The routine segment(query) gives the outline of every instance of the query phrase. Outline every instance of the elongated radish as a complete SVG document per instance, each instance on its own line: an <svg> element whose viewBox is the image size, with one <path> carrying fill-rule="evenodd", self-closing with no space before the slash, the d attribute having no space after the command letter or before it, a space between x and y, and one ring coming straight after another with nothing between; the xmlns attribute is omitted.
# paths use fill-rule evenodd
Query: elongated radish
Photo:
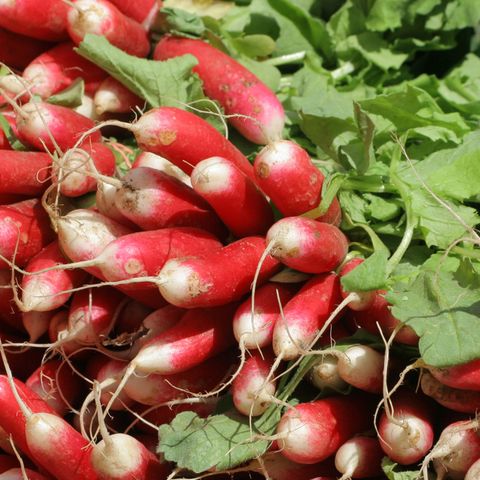
<svg viewBox="0 0 480 480"><path fill-rule="evenodd" d="M21 108L21 113L16 118L18 133L20 140L38 150L43 150L46 148L50 151L54 151L57 146L63 151L73 147L75 145L82 133L94 127L94 122L88 118L66 107L44 103L29 102ZM97 131L88 136L88 141L95 142L101 142L101 133Z"/></svg>
<svg viewBox="0 0 480 480"><path fill-rule="evenodd" d="M264 239L260 237L245 237L224 247L196 257L171 259L166 262L159 275L159 289L165 299L174 305L185 308L192 308L222 305L239 299L249 291L256 272L257 266L265 247ZM269 256L260 268L257 284L262 284L280 268L278 262Z"/></svg>
<svg viewBox="0 0 480 480"><path fill-rule="evenodd" d="M158 154L166 158L190 175L196 163L212 156L220 156L232 162L249 177L253 179L253 169L247 158L230 142L205 120L190 112L173 107L159 107L146 112L139 120L129 127L134 134L138 144L142 150Z"/></svg>
<svg viewBox="0 0 480 480"><path fill-rule="evenodd" d="M176 178L187 185L191 186L190 176L188 175L181 169L165 158L150 152L143 152L138 155L132 165L132 169L140 167L147 167L154 168L158 170L162 171Z"/></svg>
<svg viewBox="0 0 480 480"><path fill-rule="evenodd" d="M94 99L95 110L98 116L107 113L123 113L132 112L137 106L141 106L146 102L128 89L122 84L112 77L108 77L101 83L95 92Z"/></svg>
<svg viewBox="0 0 480 480"><path fill-rule="evenodd" d="M77 78L84 79L86 92L92 94L98 87L100 83L107 75L105 71L80 56L73 49L75 45L71 42L64 42L43 53L33 60L25 69L22 74L22 81L16 80L15 76L3 77L0 81L0 85L8 91L19 94L25 91L24 82L28 88L28 94L33 94L45 99L56 93L69 87Z"/></svg>
<svg viewBox="0 0 480 480"><path fill-rule="evenodd" d="M79 44L87 33L105 36L109 42L129 54L140 57L144 57L149 53L150 47L147 34L143 27L138 23L125 15L114 5L106 0L74 0L74 6L69 7L67 18L67 27L70 36L75 43Z"/></svg>
<svg viewBox="0 0 480 480"><path fill-rule="evenodd" d="M154 59L164 60L186 54L193 54L197 59L199 64L192 69L199 75L202 80L206 94L220 103L229 117L229 121L241 134L254 143L265 144L281 138L285 119L285 115L282 105L273 92L250 71L231 57L202 40L167 36L166 34L155 47Z"/></svg>
<svg viewBox="0 0 480 480"><path fill-rule="evenodd" d="M0 194L16 194L27 195L32 197L41 195L49 185L50 169L52 162L51 158L47 153L37 152L28 152L4 150L0 150L0 162L2 166L2 170L0 176Z"/></svg>
<svg viewBox="0 0 480 480"><path fill-rule="evenodd" d="M0 206L0 254L9 261L13 261L19 266L23 266L44 247L53 240L54 234L51 228L48 216L42 207L38 199L32 199L4 206ZM9 265L4 260L0 260L0 269Z"/></svg>
<svg viewBox="0 0 480 480"><path fill-rule="evenodd" d="M274 326L280 314L280 305L284 306L292 297L298 288L293 285L268 282L256 290L254 301L254 313L252 317L252 300L250 297L242 303L235 313L233 321L233 330L235 337L239 343L242 342L247 349L255 349L271 345Z"/></svg>
<svg viewBox="0 0 480 480"><path fill-rule="evenodd" d="M288 217L278 220L268 231L266 237L266 243L271 246L272 255L284 264L291 268L307 273L322 273L334 270L344 259L348 250L348 241L345 235L335 226L303 217Z"/></svg>
<svg viewBox="0 0 480 480"><path fill-rule="evenodd" d="M60 0L46 0L40 3L35 0L17 0L13 2L7 0L0 3L0 26L14 32L41 40L52 41L58 41L66 39L68 36L66 29L66 18L68 7L65 3ZM35 18L35 22L31 21Z"/></svg>
<svg viewBox="0 0 480 480"><path fill-rule="evenodd" d="M344 443L337 451L335 455L335 464L338 471L343 474L341 480L353 478L358 479L380 476L383 472L381 464L384 454L380 446L379 441L375 438L363 436L356 436Z"/></svg>
<svg viewBox="0 0 480 480"><path fill-rule="evenodd" d="M371 428L371 417L374 406L374 399L367 396L353 394L348 396L337 396L315 401L308 403L301 403L286 411L283 415L277 427L278 443L282 455L297 463L308 464L319 462L334 454L339 447L354 435ZM357 407L355 411L351 410L353 405Z"/></svg>
<svg viewBox="0 0 480 480"><path fill-rule="evenodd" d="M358 311L365 310L371 307L375 299L376 291L365 292L361 291L356 292L357 298L351 300L348 304L348 308L352 310ZM339 272L340 278L348 274L364 261L361 257L354 257L343 264ZM345 298L349 295L351 295L351 292L345 291L342 287L341 293L343 298Z"/></svg>
<svg viewBox="0 0 480 480"><path fill-rule="evenodd" d="M189 187L175 178L161 171L147 167L138 167L127 172L122 181L122 187L117 190L115 197L115 205L122 214L144 230L149 230L177 226L188 226L200 228L211 232L220 237L224 236L225 228L215 213L206 202Z"/></svg>
<svg viewBox="0 0 480 480"><path fill-rule="evenodd" d="M87 276L85 271L78 269L74 269L64 270L56 269L40 274L33 274L37 271L64 264L68 262L59 247L58 241L54 241L31 259L28 263L25 270L33 275L24 275L21 283L22 297L22 310L26 312L33 311L51 311L62 306L70 297L70 293L64 293L64 291L80 286Z"/></svg>
<svg viewBox="0 0 480 480"><path fill-rule="evenodd" d="M308 378L312 384L322 392L339 392L346 391L348 387L348 383L340 377L338 370L338 357L331 355L320 355L317 363L312 368L309 373Z"/></svg>
<svg viewBox="0 0 480 480"><path fill-rule="evenodd" d="M77 197L96 190L97 186L97 182L93 175L92 168L102 175L111 176L115 173L115 157L111 149L102 143L91 143L89 142L80 149L69 150L54 164L52 169L54 181L58 182L62 194L68 197Z"/></svg>
<svg viewBox="0 0 480 480"><path fill-rule="evenodd" d="M381 446L386 455L394 461L402 465L408 465L416 463L422 459L432 447L434 438L433 423L433 412L430 403L423 397L406 390L396 394L393 398L393 414L387 415L386 411L382 413L378 426L379 438Z"/></svg>
<svg viewBox="0 0 480 480"><path fill-rule="evenodd" d="M159 8L161 5L161 1L155 0L110 0L115 6L127 16L133 19L137 22L143 25L146 30L149 30L150 25L154 20Z"/></svg>
<svg viewBox="0 0 480 480"><path fill-rule="evenodd" d="M251 179L249 178L228 160L221 157L212 157L202 161L195 166L191 175L192 186L195 191L208 202L235 237L239 238L251 235L264 235L273 222L273 212L265 197L258 189Z"/></svg>
<svg viewBox="0 0 480 480"><path fill-rule="evenodd" d="M303 349L308 348L310 344L340 301L340 288L337 274L320 274L308 281L283 309L283 313L276 321L273 333L273 348L276 355L288 360L294 359L301 355Z"/></svg>
<svg viewBox="0 0 480 480"><path fill-rule="evenodd" d="M338 373L341 378L348 383L364 391L372 393L382 393L383 385L383 381L384 355L366 345L354 345L345 350L342 355L338 359Z"/></svg>
<svg viewBox="0 0 480 480"><path fill-rule="evenodd" d="M431 375L433 375L437 380L450 387L460 389L480 391L480 359L450 367L439 368L435 368L427 365L426 367Z"/></svg>
<svg viewBox="0 0 480 480"><path fill-rule="evenodd" d="M276 387L276 382L273 378L269 378L274 359L273 352L266 351L261 354L257 349L251 355L245 362L238 374L233 381L231 389L233 402L237 410L244 415L251 416L258 416L265 412L265 411L272 402Z"/></svg>

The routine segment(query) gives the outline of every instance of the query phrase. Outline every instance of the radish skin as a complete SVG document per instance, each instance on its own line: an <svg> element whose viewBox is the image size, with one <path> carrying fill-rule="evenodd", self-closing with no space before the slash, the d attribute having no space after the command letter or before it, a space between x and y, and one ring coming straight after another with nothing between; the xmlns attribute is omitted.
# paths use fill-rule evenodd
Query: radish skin
<svg viewBox="0 0 480 480"><path fill-rule="evenodd" d="M475 461L468 470L465 476L465 480L477 480L480 476L480 458L476 461Z"/></svg>
<svg viewBox="0 0 480 480"><path fill-rule="evenodd" d="M161 1L157 0L110 0L114 5L127 16L133 19L137 22L143 25L146 30L149 30L150 26L154 19L161 5Z"/></svg>
<svg viewBox="0 0 480 480"><path fill-rule="evenodd" d="M191 181L190 176L185 173L185 172L168 160L160 156L150 152L142 152L136 158L132 165L132 169L140 167L148 167L156 169L162 171L171 176L176 178L187 185L191 187Z"/></svg>
<svg viewBox="0 0 480 480"><path fill-rule="evenodd" d="M47 477L37 472L27 468L23 470L20 468L12 468L0 474L0 480L25 480L25 473L29 480L49 480Z"/></svg>
<svg viewBox="0 0 480 480"><path fill-rule="evenodd" d="M480 358L463 364L450 367L439 368L435 368L427 365L429 373L434 376L437 380L450 387L460 389L480 391Z"/></svg>
<svg viewBox="0 0 480 480"><path fill-rule="evenodd" d="M101 115L105 113L126 113L134 111L135 107L144 105L145 101L129 90L122 84L112 77L107 77L95 91L94 99L95 111L97 115Z"/></svg>
<svg viewBox="0 0 480 480"><path fill-rule="evenodd" d="M309 381L317 388L322 391L344 392L348 387L348 383L341 378L338 371L338 358L332 355L321 355L319 361L313 366L308 375Z"/></svg>

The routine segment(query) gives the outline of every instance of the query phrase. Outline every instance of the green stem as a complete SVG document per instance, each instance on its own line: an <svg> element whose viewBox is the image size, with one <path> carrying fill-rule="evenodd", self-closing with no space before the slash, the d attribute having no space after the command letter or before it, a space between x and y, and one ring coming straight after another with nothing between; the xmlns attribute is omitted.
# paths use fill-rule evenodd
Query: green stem
<svg viewBox="0 0 480 480"><path fill-rule="evenodd" d="M451 249L451 252L470 258L472 258L480 260L480 251L472 249L470 249L458 246L456 246Z"/></svg>
<svg viewBox="0 0 480 480"><path fill-rule="evenodd" d="M339 80L352 73L355 71L355 66L352 62L347 62L340 67L330 72L331 75L334 80Z"/></svg>
<svg viewBox="0 0 480 480"><path fill-rule="evenodd" d="M264 64L265 63L274 66L279 66L292 63L298 63L304 60L306 55L306 51L301 51L272 58L265 60Z"/></svg>

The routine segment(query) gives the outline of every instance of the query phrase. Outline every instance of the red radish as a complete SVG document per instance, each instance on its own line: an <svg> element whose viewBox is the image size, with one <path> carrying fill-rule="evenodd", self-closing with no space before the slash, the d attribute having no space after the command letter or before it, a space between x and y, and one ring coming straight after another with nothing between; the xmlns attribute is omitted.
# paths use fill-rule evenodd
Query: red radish
<svg viewBox="0 0 480 480"><path fill-rule="evenodd" d="M448 386L453 388L469 390L480 391L480 358L463 364L450 367L436 368L427 365L426 367L430 373L432 375L439 381Z"/></svg>
<svg viewBox="0 0 480 480"><path fill-rule="evenodd" d="M229 121L241 134L254 143L265 144L281 138L285 119L284 109L274 93L250 71L228 55L201 40L176 37L165 35L160 40L155 49L154 58L158 60L164 60L186 54L193 54L197 59L199 64L192 69L201 77L206 95L220 103L229 117Z"/></svg>
<svg viewBox="0 0 480 480"><path fill-rule="evenodd" d="M337 274L320 274L308 281L300 290L286 305L283 309L283 315L280 315L275 324L273 335L273 348L276 355L288 360L294 359L301 355L303 349L308 348L318 332L325 324L340 300L340 289Z"/></svg>
<svg viewBox="0 0 480 480"><path fill-rule="evenodd" d="M205 120L193 113L173 107L160 107L148 111L136 122L131 126L127 126L134 134L139 147L143 150L163 156L187 173L191 173L195 165L201 161L212 156L220 156L232 162L244 173L253 180L253 169L247 158L230 142Z"/></svg>
<svg viewBox="0 0 480 480"><path fill-rule="evenodd" d="M51 228L48 216L37 199L31 199L5 206L0 206L0 254L8 261L12 261L19 266L23 266L44 247L53 240L54 234ZM4 260L0 260L0 268L5 268L9 264Z"/></svg>
<svg viewBox="0 0 480 480"><path fill-rule="evenodd" d="M52 41L58 41L66 39L68 35L66 29L66 15L69 7L61 0L45 0L40 3L35 0L16 0L14 1L2 1L0 4L0 26L14 32L41 40Z"/></svg>
<svg viewBox="0 0 480 480"><path fill-rule="evenodd" d="M356 436L344 443L337 451L335 455L335 465L337 469L342 475L341 480L350 479L350 478L357 479L381 476L383 472L381 464L384 454L377 439L364 436Z"/></svg>
<svg viewBox="0 0 480 480"><path fill-rule="evenodd" d="M355 394L347 396L337 396L315 401L308 403L301 403L291 408L284 413L277 427L278 443L281 453L292 461L303 464L311 464L322 461L335 453L339 447L354 435L372 427L371 422L374 405L374 401L371 397ZM354 412L352 406L356 407Z"/></svg>
<svg viewBox="0 0 480 480"><path fill-rule="evenodd" d="M97 115L101 115L105 113L125 113L132 112L136 106L142 106L146 102L143 100L118 81L112 77L107 77L100 85L95 92L94 99L95 110Z"/></svg>
<svg viewBox="0 0 480 480"><path fill-rule="evenodd" d="M346 350L338 359L338 374L343 380L357 388L367 392L381 394L383 389L383 381L384 355L366 345L353 345Z"/></svg>
<svg viewBox="0 0 480 480"><path fill-rule="evenodd" d="M351 301L348 304L348 308L352 310L358 311L365 310L371 307L375 299L376 292L372 291L368 292L361 292L355 292L358 298L349 300ZM364 261L363 259L358 257L354 257L343 264L339 272L339 276L342 277L348 274ZM347 291L342 288L341 294L344 299L352 293Z"/></svg>
<svg viewBox="0 0 480 480"><path fill-rule="evenodd" d="M39 473L28 468L23 469L21 468L13 468L6 471L0 475L0 480L24 480L27 478L30 480L49 480L47 477ZM25 477L26 473L27 477Z"/></svg>
<svg viewBox="0 0 480 480"><path fill-rule="evenodd" d="M115 205L122 214L144 230L152 230L166 227L181 226L190 226L204 229L220 236L224 235L225 228L216 215L206 202L189 187L170 175L152 168L144 167L140 167L130 170L123 178L122 186L115 194Z"/></svg>
<svg viewBox="0 0 480 480"><path fill-rule="evenodd" d="M48 332L50 325L52 320L55 315L55 311L39 312L41 311L31 311L27 312L22 312L22 323L24 328L29 335L29 342L35 342L46 333Z"/></svg>
<svg viewBox="0 0 480 480"><path fill-rule="evenodd" d="M107 74L103 70L74 52L74 43L66 42L58 45L35 58L25 69L22 74L22 81L12 75L0 78L0 85L8 91L18 94L25 92L25 83L28 87L28 94L33 94L45 99L56 93L69 87L75 80L80 78L84 80L86 93L93 93Z"/></svg>
<svg viewBox="0 0 480 480"><path fill-rule="evenodd" d="M149 30L150 25L154 20L159 8L161 5L161 1L157 0L110 0L114 5L127 16L133 19L144 26L146 30Z"/></svg>
<svg viewBox="0 0 480 480"><path fill-rule="evenodd" d="M410 465L418 462L426 455L432 446L434 438L433 423L433 412L430 404L423 396L407 391L403 391L396 394L393 398L393 414L382 413L378 426L379 438L382 449L389 458L402 465Z"/></svg>
<svg viewBox="0 0 480 480"><path fill-rule="evenodd" d="M98 212L111 219L117 222L134 229L136 228L132 222L122 214L115 204L115 200L116 194L119 188L113 184L109 182L108 183L100 178L97 178L97 186L95 202Z"/></svg>
<svg viewBox="0 0 480 480"><path fill-rule="evenodd" d="M198 365L180 373L167 375L151 374L147 376L141 375L132 375L128 380L125 386L124 392L132 399L144 405L156 405L189 396L188 391L192 394L209 392L224 380L228 372L232 366L232 354L228 350L227 352L206 360Z"/></svg>
<svg viewBox="0 0 480 480"><path fill-rule="evenodd" d="M132 169L140 167L148 167L156 169L164 172L176 178L189 186L191 186L190 176L185 173L185 172L168 160L160 156L150 152L142 152L135 160L132 166Z"/></svg>
<svg viewBox="0 0 480 480"><path fill-rule="evenodd" d="M81 135L86 131L94 127L94 122L66 107L44 103L29 102L21 108L21 112L16 119L19 139L37 150L47 149L53 151L58 147L63 151L75 146ZM85 141L97 142L101 142L101 133L97 131L89 135Z"/></svg>
<svg viewBox="0 0 480 480"><path fill-rule="evenodd" d="M273 256L289 267L307 273L322 273L334 270L344 259L348 251L348 239L336 226L302 217L288 217L279 220L267 231L266 242L270 247Z"/></svg>
<svg viewBox="0 0 480 480"><path fill-rule="evenodd" d="M22 299L22 310L25 312L34 311L51 311L62 306L70 297L70 293L64 293L64 291L80 286L86 277L86 273L79 269L74 269L64 270L56 269L40 274L34 274L37 271L64 264L68 262L59 247L58 241L54 241L31 259L25 268L26 271L32 273L32 275L24 275L21 283Z"/></svg>
<svg viewBox="0 0 480 480"><path fill-rule="evenodd" d="M474 463L473 463L471 467L468 470L465 476L465 480L477 480L480 476L480 458Z"/></svg>
<svg viewBox="0 0 480 480"><path fill-rule="evenodd" d="M30 62L43 52L47 50L51 45L50 43L41 41L30 36L26 36L18 34L0 27L0 62L13 69L23 70ZM15 48L10 47L15 44Z"/></svg>
<svg viewBox="0 0 480 480"><path fill-rule="evenodd" d="M242 303L235 313L233 321L233 332L238 342L243 344L247 349L253 349L260 348L271 345L273 334L274 325L279 316L280 312L279 300L283 307L292 297L297 287L287 284L268 282L256 290L254 300L254 314L252 318L252 300L250 297Z"/></svg>
<svg viewBox="0 0 480 480"><path fill-rule="evenodd" d="M19 464L18 459L12 455L8 455L0 454L0 473L3 473L13 468L16 468ZM0 478L1 480L1 475Z"/></svg>
<svg viewBox="0 0 480 480"><path fill-rule="evenodd" d="M97 182L93 175L97 172L103 175L112 176L115 171L115 157L111 149L102 143L89 143L78 149L68 150L59 160L53 164L53 179L60 184L60 192L67 197L77 197L96 190L97 186Z"/></svg>
<svg viewBox="0 0 480 480"><path fill-rule="evenodd" d="M66 363L55 359L44 363L32 373L26 381L26 385L35 392L49 404L56 413L61 416L65 415L76 401L81 390L81 385L79 377L74 374Z"/></svg>
<svg viewBox="0 0 480 480"><path fill-rule="evenodd" d="M231 389L233 402L237 410L244 415L251 416L258 416L265 412L272 402L276 387L276 381L270 377L271 370L274 362L274 356L272 352L263 352L263 355L257 350L252 353L246 360L238 374L233 381Z"/></svg>
<svg viewBox="0 0 480 480"><path fill-rule="evenodd" d="M437 380L429 372L423 372L421 378L421 388L424 394L432 398L438 403L451 410L466 413L476 413L480 408L480 392L476 391L453 388L445 385Z"/></svg>
<svg viewBox="0 0 480 480"><path fill-rule="evenodd" d="M69 8L67 19L67 26L69 34L73 41L78 44L83 40L84 36L88 33L104 36L110 43L129 54L140 57L144 57L149 53L150 47L147 34L140 24L126 16L114 5L106 0L74 0L74 5Z"/></svg>
<svg viewBox="0 0 480 480"><path fill-rule="evenodd" d="M257 188L253 181L228 160L221 157L211 157L198 163L193 170L191 176L192 187L198 194L208 202L235 237L239 238L251 235L264 235L273 222L273 212L265 197Z"/></svg>
<svg viewBox="0 0 480 480"><path fill-rule="evenodd" d="M52 161L48 153L0 150L0 163L2 166L2 170L0 174L0 194L16 194L27 195L32 197L41 195L49 185L50 169Z"/></svg>
<svg viewBox="0 0 480 480"><path fill-rule="evenodd" d="M320 355L318 362L313 366L309 373L308 378L313 385L320 390L330 392L328 391L339 392L346 391L349 385L340 376L338 370L338 357L331 355Z"/></svg>
<svg viewBox="0 0 480 480"><path fill-rule="evenodd" d="M265 247L264 239L260 237L245 237L222 248L208 252L201 256L168 260L160 271L158 284L161 293L166 300L174 305L184 308L192 308L222 305L238 300L249 291L256 272L257 266ZM270 255L261 266L257 281L258 286L263 283L278 270L279 264Z"/></svg>

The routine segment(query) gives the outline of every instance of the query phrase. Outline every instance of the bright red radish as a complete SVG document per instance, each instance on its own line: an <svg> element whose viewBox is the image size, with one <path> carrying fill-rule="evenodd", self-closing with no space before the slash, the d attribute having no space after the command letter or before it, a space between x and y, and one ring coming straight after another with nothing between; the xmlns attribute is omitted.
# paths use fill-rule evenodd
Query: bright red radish
<svg viewBox="0 0 480 480"><path fill-rule="evenodd" d="M365 310L371 307L375 299L376 291L366 292L355 292L357 299L351 299L348 304L348 308L352 310L358 311ZM343 264L339 272L340 278L348 274L364 261L361 257L354 257ZM352 292L345 291L342 287L341 293L343 298L347 298Z"/></svg>
<svg viewBox="0 0 480 480"><path fill-rule="evenodd" d="M69 87L75 80L80 78L84 80L86 92L92 94L106 76L106 72L73 51L74 43L66 42L58 45L35 58L25 69L22 74L23 83L11 75L0 79L0 85L14 94L19 94L25 91L24 82L28 87L28 94L33 94L45 99L56 93Z"/></svg>
<svg viewBox="0 0 480 480"><path fill-rule="evenodd" d="M63 293L67 290L80 286L86 277L86 272L79 269L57 270L53 268L49 271L39 274L34 272L65 264L68 262L59 247L58 241L54 241L32 258L24 269L33 275L24 275L21 283L22 299L22 310L25 312L34 311L51 311L62 306L70 297L70 293Z"/></svg>
<svg viewBox="0 0 480 480"><path fill-rule="evenodd" d="M220 237L224 235L225 228L215 213L206 202L189 187L175 178L161 171L147 167L139 167L129 171L123 178L122 187L117 190L115 197L115 205L123 215L144 230L152 230L166 227L181 226L197 227L211 232Z"/></svg>
<svg viewBox="0 0 480 480"><path fill-rule="evenodd" d="M185 172L168 160L160 156L150 152L143 152L137 156L132 166L132 169L140 167L148 167L156 169L164 172L171 176L176 178L189 186L191 186L190 176L185 173Z"/></svg>
<svg viewBox="0 0 480 480"><path fill-rule="evenodd" d="M174 305L185 308L205 307L221 305L238 300L249 291L256 272L257 266L265 247L265 243L263 237L245 237L226 246L196 257L171 259L166 262L159 275L159 289L165 299ZM279 269L279 263L269 256L261 267L257 281L258 286L263 283Z"/></svg>
<svg viewBox="0 0 480 480"><path fill-rule="evenodd" d="M378 426L379 438L381 447L387 456L401 465L415 464L424 458L433 445L434 438L432 405L422 396L409 391L403 391L396 394L393 398L393 412L388 414L383 411Z"/></svg>
<svg viewBox="0 0 480 480"><path fill-rule="evenodd" d="M283 315L280 315L275 324L273 335L273 349L277 356L282 355L282 359L291 360L301 355L303 349L308 348L318 332L323 326L341 299L339 281L337 275L333 274L321 274L314 277L305 284L300 290L286 305L283 309Z"/></svg>
<svg viewBox="0 0 480 480"><path fill-rule="evenodd" d="M251 179L242 172L231 162L221 157L212 157L201 161L196 165L191 174L191 180L193 189L208 202L235 237L240 238L251 235L264 235L273 222L273 212L265 197L258 189Z"/></svg>
<svg viewBox="0 0 480 480"><path fill-rule="evenodd" d="M52 161L50 157L47 153L37 152L28 152L8 150L0 150L0 163L2 167L0 175L0 194L16 194L27 195L32 197L41 195L50 184L50 168Z"/></svg>
<svg viewBox="0 0 480 480"><path fill-rule="evenodd" d="M356 436L344 443L337 451L335 455L335 465L338 471L343 474L341 480L353 478L358 479L381 476L383 472L381 464L384 454L380 446L378 439L364 436Z"/></svg>
<svg viewBox="0 0 480 480"><path fill-rule="evenodd" d="M0 4L0 26L14 32L41 40L52 41L58 41L66 39L68 36L66 29L66 16L69 7L61 0L46 0L39 2L36 0L16 0L14 1L2 1Z"/></svg>
<svg viewBox="0 0 480 480"><path fill-rule="evenodd" d="M321 391L332 392L339 392L346 391L349 385L340 376L338 370L338 358L333 355L320 355L317 363L312 368L309 373L308 378L313 385Z"/></svg>
<svg viewBox="0 0 480 480"><path fill-rule="evenodd" d="M438 403L451 410L466 413L476 413L480 408L480 392L471 390L459 389L453 388L443 384L434 377L428 372L423 372L421 378L421 388L424 394L432 398Z"/></svg>
<svg viewBox="0 0 480 480"><path fill-rule="evenodd" d="M77 149L68 150L58 161L54 163L52 168L54 181L58 182L60 186L60 192L67 197L77 197L96 190L97 186L97 181L95 178L95 170L102 175L111 176L115 173L115 157L111 149L102 143L90 143L90 142Z"/></svg>
<svg viewBox="0 0 480 480"><path fill-rule="evenodd" d="M269 282L255 290L254 307L254 314L252 318L252 300L250 297L242 303L235 313L233 321L233 329L235 337L239 343L242 343L248 349L255 349L271 345L273 334L274 325L279 316L280 312L279 299L282 307L292 298L297 287L293 285Z"/></svg>
<svg viewBox="0 0 480 480"><path fill-rule="evenodd" d="M279 220L267 231L266 242L270 247L273 256L289 267L307 273L322 273L334 270L344 259L348 251L348 239L338 228L332 225L303 217L288 217Z"/></svg>
<svg viewBox="0 0 480 480"><path fill-rule="evenodd" d="M147 34L143 27L137 22L126 16L114 5L106 0L74 0L74 6L69 7L67 18L67 26L70 36L75 43L79 44L87 33L102 35L112 44L129 54L140 57L144 57L149 53L150 47Z"/></svg>
<svg viewBox="0 0 480 480"><path fill-rule="evenodd" d="M19 266L23 266L44 247L53 240L54 235L53 231L50 227L49 217L42 207L38 199L32 199L4 206L0 206L0 254L9 261L13 261ZM8 263L0 259L0 268L8 267Z"/></svg>
<svg viewBox="0 0 480 480"><path fill-rule="evenodd" d="M384 355L366 345L353 345L343 352L338 359L338 374L344 381L364 391L372 393L382 393L383 381Z"/></svg>
<svg viewBox="0 0 480 480"><path fill-rule="evenodd" d="M161 5L161 1L155 0L110 0L119 10L127 16L133 19L144 26L146 30L149 30L150 25L154 20L159 8Z"/></svg>
<svg viewBox="0 0 480 480"><path fill-rule="evenodd" d="M95 92L94 99L95 110L97 115L101 115L105 113L125 113L132 112L136 106L143 106L145 101L129 90L121 83L112 77L107 77L100 85Z"/></svg>
<svg viewBox="0 0 480 480"><path fill-rule="evenodd" d="M81 115L66 107L44 103L29 102L29 103L21 107L21 114L17 114L16 118L18 133L20 140L38 150L44 150L45 148L52 152L58 147L63 151L68 149L74 147L82 134L95 126L94 122L88 118ZM97 142L101 142L101 133L97 131L89 135L85 141Z"/></svg>
<svg viewBox="0 0 480 480"><path fill-rule="evenodd" d="M275 94L252 73L231 57L216 48L201 40L176 37L165 35L157 45L154 54L155 59L164 60L186 54L193 54L197 59L199 64L192 69L202 78L205 92L209 97L218 101L224 109L227 115L232 115L228 120L241 134L254 143L265 144L281 138L285 119L284 109Z"/></svg>
<svg viewBox="0 0 480 480"><path fill-rule="evenodd" d="M274 356L272 352L264 352L261 354L257 349L246 360L238 374L233 381L231 389L233 402L237 410L244 415L251 416L258 416L265 412L272 402L276 387L276 380L269 378L274 361Z"/></svg>
<svg viewBox="0 0 480 480"><path fill-rule="evenodd" d="M232 162L244 173L253 179L253 169L247 158L230 142L205 120L193 113L174 107L160 107L148 111L135 123L130 127L141 149L150 152L163 156L187 173L191 173L195 165L201 161L212 156L220 156Z"/></svg>
<svg viewBox="0 0 480 480"><path fill-rule="evenodd" d="M308 403L301 403L287 410L283 415L277 427L278 443L281 453L292 461L303 464L310 464L322 461L336 452L339 447L354 435L371 428L372 416L375 400L366 395L352 394L348 396L337 396L315 401ZM355 405L355 412L352 411Z"/></svg>
<svg viewBox="0 0 480 480"><path fill-rule="evenodd" d="M450 387L460 389L480 391L480 358L463 364L450 367L438 368L431 367L427 365L426 367L432 376L433 375L437 380Z"/></svg>

